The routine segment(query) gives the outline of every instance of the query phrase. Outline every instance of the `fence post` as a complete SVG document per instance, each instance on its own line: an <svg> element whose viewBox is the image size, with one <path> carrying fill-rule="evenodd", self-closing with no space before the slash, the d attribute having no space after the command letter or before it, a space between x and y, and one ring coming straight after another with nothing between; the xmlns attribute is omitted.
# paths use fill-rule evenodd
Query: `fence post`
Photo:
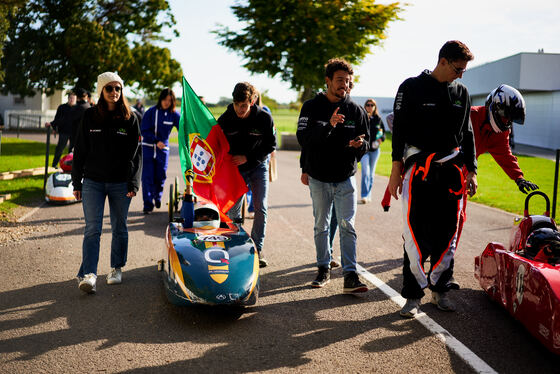
<svg viewBox="0 0 560 374"><path fill-rule="evenodd" d="M560 158L560 149L557 149L556 152L555 176L554 181L553 189L552 218L555 219L556 207L557 203L558 185L559 172Z"/></svg>
<svg viewBox="0 0 560 374"><path fill-rule="evenodd" d="M47 127L46 150L45 166L44 179L44 184L43 188L44 194L46 191L46 186L48 175L49 158L50 146L50 139L51 127Z"/></svg>

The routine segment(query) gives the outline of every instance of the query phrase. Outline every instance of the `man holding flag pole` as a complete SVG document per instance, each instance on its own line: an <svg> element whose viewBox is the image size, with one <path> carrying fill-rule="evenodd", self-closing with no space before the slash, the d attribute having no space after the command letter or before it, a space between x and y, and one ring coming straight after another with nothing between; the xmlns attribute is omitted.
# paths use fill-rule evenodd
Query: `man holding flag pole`
<svg viewBox="0 0 560 374"><path fill-rule="evenodd" d="M247 186L233 161L233 157L228 153L230 149L229 144L221 128L209 110L195 93L183 76L183 90L181 104L181 116L179 126L179 151L182 171L186 182L186 194L191 195L193 192L196 197L212 202L218 207L223 217L232 207L247 191ZM193 201L192 197L183 201L182 216L185 220L185 226L192 224L193 216Z"/></svg>
<svg viewBox="0 0 560 374"><path fill-rule="evenodd" d="M254 87L245 81L235 85L232 95L233 103L228 106L226 111L219 117L218 122L228 140L233 162L237 167L244 180L244 186L249 185L253 195L253 202L255 213L251 236L259 253L259 263L261 267L267 266L267 262L264 258L262 253L266 229L267 211L267 200L269 181L269 157L276 147L276 139L274 133L274 125L271 115L255 104L257 93ZM240 198L231 209L228 215L235 220L241 218L242 199Z"/></svg>

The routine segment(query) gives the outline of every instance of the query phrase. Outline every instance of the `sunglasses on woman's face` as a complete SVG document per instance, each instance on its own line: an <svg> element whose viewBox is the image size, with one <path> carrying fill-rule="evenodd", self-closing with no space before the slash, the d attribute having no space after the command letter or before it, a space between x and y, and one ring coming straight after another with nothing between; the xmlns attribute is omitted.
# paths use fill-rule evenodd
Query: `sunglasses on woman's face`
<svg viewBox="0 0 560 374"><path fill-rule="evenodd" d="M105 89L107 93L112 93L114 89L116 93L121 91L121 87L119 86L106 85L105 88Z"/></svg>
<svg viewBox="0 0 560 374"><path fill-rule="evenodd" d="M374 107L374 104L369 103L364 106L368 107Z"/></svg>

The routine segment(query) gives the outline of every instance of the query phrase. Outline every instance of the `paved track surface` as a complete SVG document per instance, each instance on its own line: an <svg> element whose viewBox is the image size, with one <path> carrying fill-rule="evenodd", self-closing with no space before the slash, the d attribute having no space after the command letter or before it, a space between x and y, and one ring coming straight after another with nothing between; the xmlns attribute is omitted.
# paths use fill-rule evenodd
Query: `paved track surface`
<svg viewBox="0 0 560 374"><path fill-rule="evenodd" d="M340 268L333 271L333 279L324 289L311 289L308 285L315 275L312 214L308 189L299 182L299 152L279 151L278 156L279 180L271 184L265 253L271 265L262 271L260 297L257 305L239 313L207 307L178 308L167 302L155 262L162 257L167 216L165 205L154 214L143 216L141 197L134 197L129 218L129 255L121 286L105 285L105 276L109 271L110 229L107 206L102 240L97 295L81 294L74 278L80 263L84 221L81 204L60 207L44 205L21 223L31 230L18 241L0 247L0 372L91 373L211 372L306 372L401 373L405 372L472 373L472 367L417 321L401 319L398 314L399 307L376 287L361 297L342 294L342 276ZM473 276L473 258L480 254L489 241L507 242L514 215L475 204L468 204L468 220L456 257L456 276L463 288L452 295L458 309L456 313L443 313L430 304L428 295L423 299L422 310L498 373L539 373L558 372L559 360L548 352L503 310L483 293ZM359 205L356 219L359 264L396 290L400 292L402 251L400 201L395 203L387 214L378 205L388 179L376 176L372 204ZM177 148L172 147L168 183L180 173ZM246 220L246 229L250 230L252 220ZM337 243L334 254L340 253Z"/></svg>

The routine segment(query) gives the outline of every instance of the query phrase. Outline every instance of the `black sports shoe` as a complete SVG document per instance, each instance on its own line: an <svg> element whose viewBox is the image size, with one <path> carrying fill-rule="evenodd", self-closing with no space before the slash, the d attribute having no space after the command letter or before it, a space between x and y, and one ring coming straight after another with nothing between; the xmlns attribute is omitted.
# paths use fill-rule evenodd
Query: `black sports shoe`
<svg viewBox="0 0 560 374"><path fill-rule="evenodd" d="M259 257L259 267L262 268L266 267L268 266L268 262L264 257L264 256L261 251L258 251Z"/></svg>
<svg viewBox="0 0 560 374"><path fill-rule="evenodd" d="M319 267L317 276L315 280L311 282L311 287L316 288L321 288L328 284L330 280L330 270L326 267Z"/></svg>
<svg viewBox="0 0 560 374"><path fill-rule="evenodd" d="M155 201L155 208L159 209L161 206L161 201Z"/></svg>
<svg viewBox="0 0 560 374"><path fill-rule="evenodd" d="M344 284L343 293L360 293L368 291L368 287L361 282L356 272L351 272L344 275Z"/></svg>

